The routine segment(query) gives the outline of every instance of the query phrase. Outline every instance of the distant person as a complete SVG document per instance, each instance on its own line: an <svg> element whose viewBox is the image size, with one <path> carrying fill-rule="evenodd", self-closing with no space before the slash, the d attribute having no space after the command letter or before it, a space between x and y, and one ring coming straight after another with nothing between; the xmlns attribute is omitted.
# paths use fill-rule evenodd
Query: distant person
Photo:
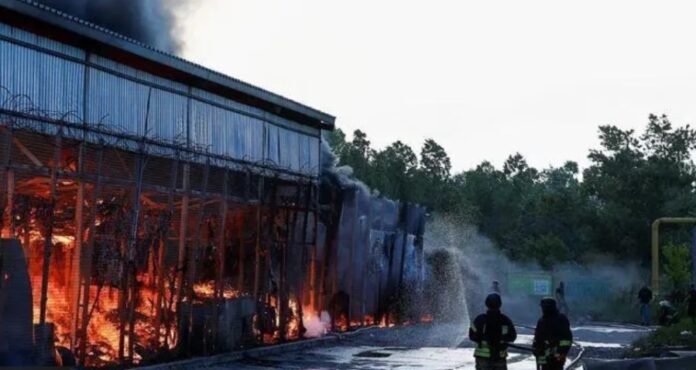
<svg viewBox="0 0 696 370"><path fill-rule="evenodd" d="M573 338L569 322L566 316L558 311L556 301L552 298L543 298L540 304L542 312L542 316L539 320L535 330L533 344L533 349L537 362L538 368L542 370L563 370L569 350L572 344Z"/></svg>
<svg viewBox="0 0 696 370"><path fill-rule="evenodd" d="M492 284L491 291L492 293L496 293L500 295L501 295L501 290L498 281L493 281Z"/></svg>
<svg viewBox="0 0 696 370"><path fill-rule="evenodd" d="M638 297L640 305L640 309L641 321L642 325L649 326L651 321L650 314L650 307L649 305L653 298L653 294L651 290L647 286L643 286L638 293Z"/></svg>
<svg viewBox="0 0 696 370"><path fill-rule="evenodd" d="M691 318L692 322L692 323L696 322L696 288L694 284L691 284L690 289L687 296L687 313L690 318Z"/></svg>
<svg viewBox="0 0 696 370"><path fill-rule="evenodd" d="M686 298L685 294L682 289L678 288L680 287L675 287L670 294L669 299L671 303L675 305L679 305L683 303L684 302Z"/></svg>
<svg viewBox="0 0 696 370"><path fill-rule="evenodd" d="M485 300L485 304L487 308L487 312L476 317L469 330L469 339L477 344L474 354L476 362L476 370L507 370L507 350L508 344L516 340L517 334L514 326L511 320L505 315L501 313L502 300L499 294L491 292Z"/></svg>
<svg viewBox="0 0 696 370"><path fill-rule="evenodd" d="M670 301L666 300L659 301L659 305L660 311L659 309L658 323L663 326L669 326L676 322L678 317L676 309Z"/></svg>
<svg viewBox="0 0 696 370"><path fill-rule="evenodd" d="M558 304L559 311L565 315L566 317L569 316L569 310L565 297L565 286L563 281L561 281L558 287L555 292L555 297Z"/></svg>

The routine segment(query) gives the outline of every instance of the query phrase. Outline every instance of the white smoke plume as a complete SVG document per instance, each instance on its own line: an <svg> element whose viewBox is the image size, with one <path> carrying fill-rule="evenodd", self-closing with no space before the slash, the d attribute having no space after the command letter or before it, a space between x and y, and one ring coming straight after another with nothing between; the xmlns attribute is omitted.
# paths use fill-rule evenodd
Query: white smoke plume
<svg viewBox="0 0 696 370"><path fill-rule="evenodd" d="M303 335L307 338L315 338L323 336L328 333L331 327L331 319L329 313L326 311L322 311L320 316L314 315L306 315L303 319L303 324L306 330L305 335Z"/></svg>
<svg viewBox="0 0 696 370"><path fill-rule="evenodd" d="M576 281L591 280L592 284L600 280L611 294L624 295L630 300L633 290L646 282L647 272L641 269L638 263L630 261L614 261L605 256L597 256L586 258L584 264L570 263L554 266L552 271L545 271L535 263L519 262L512 261L499 250L493 241L479 233L476 227L462 221L436 215L428 224L425 239L426 254L432 255L438 251L446 251L456 258L462 283L465 289L466 303L463 307L472 318L486 309L484 303L485 298L492 290L492 281L499 281L502 289L503 311L520 324L534 324L539 315L539 298L508 290L506 282L510 273L540 273L552 275L554 279L552 295L558 281ZM609 308L606 301L569 301L571 321L583 321L602 317ZM571 295L566 286L566 296ZM628 316L625 321L631 321Z"/></svg>
<svg viewBox="0 0 696 370"><path fill-rule="evenodd" d="M333 152L331 148L325 140L322 140L321 150L322 149L321 157L322 161L321 166L322 174L336 183L343 189L359 189L364 194L374 194L368 186L353 176L353 169L349 166L340 164L337 157Z"/></svg>

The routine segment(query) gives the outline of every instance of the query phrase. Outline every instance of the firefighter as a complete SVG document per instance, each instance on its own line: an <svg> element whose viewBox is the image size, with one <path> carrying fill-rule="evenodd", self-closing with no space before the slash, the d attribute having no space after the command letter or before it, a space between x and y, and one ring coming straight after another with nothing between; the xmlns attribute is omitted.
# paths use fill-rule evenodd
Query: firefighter
<svg viewBox="0 0 696 370"><path fill-rule="evenodd" d="M542 317L538 321L535 331L533 345L534 355L536 356L538 368L542 370L562 370L564 365L573 340L569 322L566 316L559 312L557 307L556 302L553 298L545 298L541 300Z"/></svg>
<svg viewBox="0 0 696 370"><path fill-rule="evenodd" d="M507 370L507 348L508 344L514 342L517 336L515 328L511 320L505 315L501 313L502 300L499 294L495 293L491 293L487 297L485 301L487 312L476 317L469 330L469 339L477 344L474 354L476 361L476 370Z"/></svg>

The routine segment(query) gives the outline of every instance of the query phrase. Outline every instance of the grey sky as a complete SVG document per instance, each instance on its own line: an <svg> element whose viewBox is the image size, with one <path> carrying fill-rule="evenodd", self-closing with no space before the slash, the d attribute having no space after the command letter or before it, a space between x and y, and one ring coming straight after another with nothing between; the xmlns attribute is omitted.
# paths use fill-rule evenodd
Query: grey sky
<svg viewBox="0 0 696 370"><path fill-rule="evenodd" d="M585 166L588 149L597 145L597 125L609 123L642 130L650 113L666 113L678 124L696 122L696 37L695 7L688 2L654 1L567 1L362 0L340 1L310 0L196 0L183 21L186 58L338 116L337 126L350 133L357 128L365 130L376 148L401 139L418 151L424 138L431 137L443 145L453 160L454 170L463 170L488 159L498 167L509 154L519 151L535 166L561 165L565 160L574 160Z"/></svg>

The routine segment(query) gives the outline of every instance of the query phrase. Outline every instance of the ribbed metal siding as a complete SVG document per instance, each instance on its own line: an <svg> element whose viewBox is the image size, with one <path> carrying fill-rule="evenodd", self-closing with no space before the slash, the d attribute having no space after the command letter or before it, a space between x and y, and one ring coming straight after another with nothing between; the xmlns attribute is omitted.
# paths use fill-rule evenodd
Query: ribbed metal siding
<svg viewBox="0 0 696 370"><path fill-rule="evenodd" d="M81 49L65 44L19 29L10 26L5 24L0 24L0 34L7 37L44 48L72 57L81 59L85 59L85 52Z"/></svg>
<svg viewBox="0 0 696 370"><path fill-rule="evenodd" d="M300 134L290 130L279 128L279 137L280 159L279 163L282 168L298 171L300 168Z"/></svg>
<svg viewBox="0 0 696 370"><path fill-rule="evenodd" d="M266 124L265 147L265 156L264 160L267 164L279 166L280 164L280 146L279 142L280 136L279 132L280 128L276 126L270 124Z"/></svg>
<svg viewBox="0 0 696 370"><path fill-rule="evenodd" d="M264 124L261 120L237 114L232 115L239 122L232 126L232 143L237 143L234 147L234 157L253 162L260 162L263 158L263 146ZM228 151L228 155L233 155L232 151Z"/></svg>
<svg viewBox="0 0 696 370"><path fill-rule="evenodd" d="M169 143L186 143L187 97L156 89L152 89L147 133L149 137L165 141Z"/></svg>
<svg viewBox="0 0 696 370"><path fill-rule="evenodd" d="M315 136L320 136L320 130L318 129L299 124L253 107L248 106L224 97L211 93L207 91L194 88L191 92L192 96L211 102L238 112L247 113L253 118L260 118L277 126L291 129Z"/></svg>
<svg viewBox="0 0 696 370"><path fill-rule="evenodd" d="M34 107L55 118L67 112L72 114L64 117L67 121L78 122L82 120L83 99L84 69L82 65L0 40L0 85L8 89L12 95L24 95L30 99ZM24 103L24 107L18 108L24 110L28 108Z"/></svg>
<svg viewBox="0 0 696 370"><path fill-rule="evenodd" d="M208 148L213 153L251 162L258 162L262 161L263 133L264 122L241 114L194 100L191 105L191 139L194 144Z"/></svg>
<svg viewBox="0 0 696 370"><path fill-rule="evenodd" d="M298 138L299 147L298 145L299 162L299 166L298 170L303 173L311 173L312 169L311 157L311 142L312 138L308 136L304 135L299 135Z"/></svg>
<svg viewBox="0 0 696 370"><path fill-rule="evenodd" d="M201 89L194 88L191 92L192 95L199 98L210 101L223 106L236 110L256 115L262 115L265 113L259 109L245 105L227 98L217 95Z"/></svg>
<svg viewBox="0 0 696 370"><path fill-rule="evenodd" d="M187 98L180 95L157 89L112 75L112 74L91 68L89 72L88 103L88 122L93 123L101 121L109 127L119 131L140 136L145 134L149 137L170 143L173 142L186 143ZM145 126L147 119L147 133Z"/></svg>
<svg viewBox="0 0 696 370"><path fill-rule="evenodd" d="M91 55L88 61L99 67L90 67L0 40L0 85L7 87L15 94L23 94L31 98L36 108L55 113L74 112L69 118L76 122L82 121L86 98L87 116L83 119L92 124L103 124L111 129L135 135L145 135L163 141L184 144L189 131L191 145L208 149L213 153L255 163L265 162L288 170L316 175L319 161L319 130L299 124L202 90L189 89L194 96L228 108L223 108L184 96L190 91L186 85L155 76L97 55ZM76 58L85 59L85 51L0 23L0 34L18 40ZM88 91L85 97L84 84L84 68L89 68ZM186 127L190 107L191 128ZM90 135L90 140L97 140L96 136ZM148 111L148 96L150 96L149 116ZM182 92L177 94L166 90Z"/></svg>
<svg viewBox="0 0 696 370"><path fill-rule="evenodd" d="M151 74L131 67L117 62L115 61L95 54L90 56L90 62L96 65L127 76L165 88L179 91L185 93L189 90L186 85L170 80L156 76Z"/></svg>
<svg viewBox="0 0 696 370"><path fill-rule="evenodd" d="M131 81L123 79L102 71L90 69L87 101L88 107L88 123L102 123L111 129L130 134L143 135L147 109L147 103L149 88Z"/></svg>
<svg viewBox="0 0 696 370"><path fill-rule="evenodd" d="M310 165L308 173L314 175L318 175L320 167L320 154L321 142L319 137L309 137L309 161Z"/></svg>
<svg viewBox="0 0 696 370"><path fill-rule="evenodd" d="M275 126L271 124L267 124L266 129L266 136L264 141L266 158L265 162L285 169L306 174L318 174L319 162L320 138Z"/></svg>

